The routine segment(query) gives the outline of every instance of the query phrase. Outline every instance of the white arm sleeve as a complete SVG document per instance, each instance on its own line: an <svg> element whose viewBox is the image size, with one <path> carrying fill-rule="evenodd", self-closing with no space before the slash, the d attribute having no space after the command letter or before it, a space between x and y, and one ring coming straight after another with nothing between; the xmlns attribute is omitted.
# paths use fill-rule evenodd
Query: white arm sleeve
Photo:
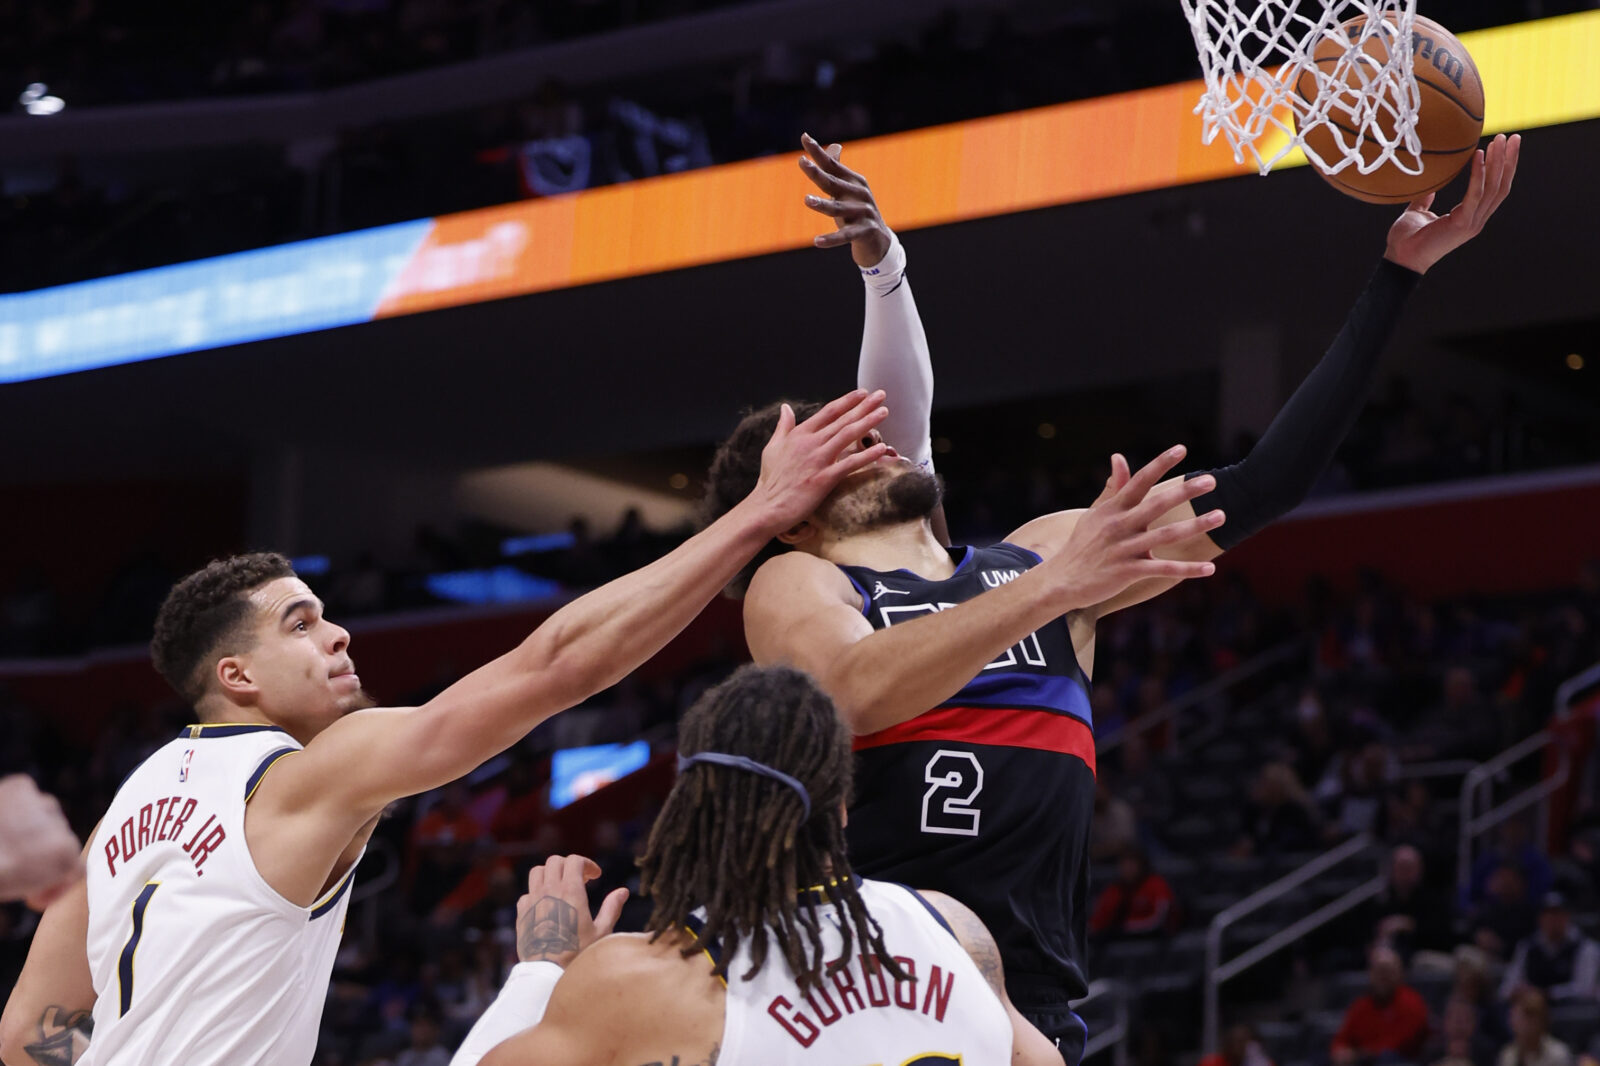
<svg viewBox="0 0 1600 1066"><path fill-rule="evenodd" d="M563 971L555 962L521 962L512 969L500 993L479 1018L450 1061L450 1066L474 1066L498 1044L537 1024L542 1018L553 990Z"/></svg>
<svg viewBox="0 0 1600 1066"><path fill-rule="evenodd" d="M867 389L882 389L887 393L888 417L879 427L884 440L905 457L931 471L932 463L930 424L934 380L928 343L905 272L906 254L896 235L885 258L875 267L861 269L866 291L864 327L858 371L858 386Z"/></svg>

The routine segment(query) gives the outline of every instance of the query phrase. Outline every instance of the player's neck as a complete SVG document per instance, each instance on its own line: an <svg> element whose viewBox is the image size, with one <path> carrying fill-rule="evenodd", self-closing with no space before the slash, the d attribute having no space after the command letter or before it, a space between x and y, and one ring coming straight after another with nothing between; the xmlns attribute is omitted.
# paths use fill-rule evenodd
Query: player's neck
<svg viewBox="0 0 1600 1066"><path fill-rule="evenodd" d="M941 580L950 576L955 566L948 551L938 540L926 518L840 537L825 532L817 553L825 559L838 565L858 566L881 571L904 569L930 580Z"/></svg>

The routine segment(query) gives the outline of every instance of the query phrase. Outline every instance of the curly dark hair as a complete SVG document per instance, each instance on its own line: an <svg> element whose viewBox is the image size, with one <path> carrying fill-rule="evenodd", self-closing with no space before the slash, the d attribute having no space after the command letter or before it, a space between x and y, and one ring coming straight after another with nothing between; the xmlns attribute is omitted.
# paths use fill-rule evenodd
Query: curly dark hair
<svg viewBox="0 0 1600 1066"><path fill-rule="evenodd" d="M880 926L867 912L847 859L842 812L851 788L851 742L831 700L807 674L793 668L746 665L707 693L683 716L678 749L685 755L708 751L744 756L797 778L811 794L809 818L797 793L786 784L746 770L714 764L693 764L680 775L651 831L640 865L642 891L656 901L647 927L654 938L684 928L694 909L703 906L707 917L696 942L683 948L685 958L711 944L720 977L743 940L750 940L752 966L742 977L752 979L767 961L774 943L802 989L814 988L856 954L870 954L899 981L907 979L885 947ZM819 910L825 900L839 912L844 941L838 959L824 960Z"/></svg>
<svg viewBox="0 0 1600 1066"><path fill-rule="evenodd" d="M297 576L289 560L281 554L268 552L237 555L215 561L183 578L170 590L157 615L150 648L153 666L188 703L197 704L206 689L206 667L220 656L247 650L251 632L248 593L275 579Z"/></svg>
<svg viewBox="0 0 1600 1066"><path fill-rule="evenodd" d="M793 408L797 424L813 416L823 405L817 402L780 400L758 409L747 409L733 432L717 449L709 471L705 495L699 508L702 528L724 515L754 490L760 476L762 452L774 433L784 402ZM726 587L731 596L742 596L754 574L764 562L789 548L775 538L767 544Z"/></svg>

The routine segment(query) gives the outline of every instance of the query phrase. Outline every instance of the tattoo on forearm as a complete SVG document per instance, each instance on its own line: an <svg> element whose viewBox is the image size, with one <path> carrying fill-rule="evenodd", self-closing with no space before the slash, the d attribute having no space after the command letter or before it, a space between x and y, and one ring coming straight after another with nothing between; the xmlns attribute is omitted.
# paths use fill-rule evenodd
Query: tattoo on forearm
<svg viewBox="0 0 1600 1066"><path fill-rule="evenodd" d="M642 1064L642 1066L717 1066L720 1049L720 1044L713 1044L708 1059L691 1062L675 1055L668 1060L657 1060L650 1063Z"/></svg>
<svg viewBox="0 0 1600 1066"><path fill-rule="evenodd" d="M545 896L536 901L519 926L519 954L525 961L579 951L579 922L577 909L570 903L553 896Z"/></svg>
<svg viewBox="0 0 1600 1066"><path fill-rule="evenodd" d="M92 1013L86 1010L72 1011L58 1005L51 1005L41 1014L38 1026L38 1041L24 1046L24 1050L36 1066L71 1066L81 1058L87 1050L93 1025Z"/></svg>
<svg viewBox="0 0 1600 1066"><path fill-rule="evenodd" d="M986 981L997 994L1004 995L1004 979L1003 966L997 945L987 927L969 910L963 907L959 910L952 909L944 913L959 941L972 958Z"/></svg>

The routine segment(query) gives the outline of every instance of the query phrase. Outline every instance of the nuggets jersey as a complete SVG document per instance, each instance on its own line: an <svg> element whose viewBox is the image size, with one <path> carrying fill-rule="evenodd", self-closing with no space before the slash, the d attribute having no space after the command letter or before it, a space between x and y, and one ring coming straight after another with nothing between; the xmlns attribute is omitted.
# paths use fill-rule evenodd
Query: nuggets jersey
<svg viewBox="0 0 1600 1066"><path fill-rule="evenodd" d="M743 943L727 969L725 1021L719 1062L768 1066L938 1066L961 1063L971 1066L1009 1066L1014 1032L1007 1011L941 917L913 891L900 885L862 880L857 886L867 910L882 928L885 946L906 973L907 981L897 981L856 945L854 958L818 988L802 994L780 953L773 949L761 971L749 981L742 979L751 963L748 942ZM836 911L818 896L825 959L837 958L843 945Z"/></svg>
<svg viewBox="0 0 1600 1066"><path fill-rule="evenodd" d="M915 718L883 731L856 738L855 794L847 828L852 863L862 874L944 892L970 906L990 928L1002 951L1008 991L1015 1005L1051 1036L1059 1036L1069 1062L1077 1061L1071 1045L1082 1043L1082 1027L1068 1006L1087 991L1083 970L1088 883L1088 850L1095 786L1094 739L1087 687L1065 622L1058 618L1005 651L951 698ZM947 580L926 580L906 570L879 572L859 567L842 567L861 595L863 612L876 630L954 607L1015 578L1039 562L1038 555L1013 545L949 548L957 569Z"/></svg>
<svg viewBox="0 0 1600 1066"><path fill-rule="evenodd" d="M299 907L280 896L260 877L245 841L245 803L272 763L301 749L286 732L266 725L195 725L147 758L121 786L87 848L88 958L97 997L85 1066L304 1066L314 1055L323 1005L348 903L352 871L312 907Z"/></svg>

